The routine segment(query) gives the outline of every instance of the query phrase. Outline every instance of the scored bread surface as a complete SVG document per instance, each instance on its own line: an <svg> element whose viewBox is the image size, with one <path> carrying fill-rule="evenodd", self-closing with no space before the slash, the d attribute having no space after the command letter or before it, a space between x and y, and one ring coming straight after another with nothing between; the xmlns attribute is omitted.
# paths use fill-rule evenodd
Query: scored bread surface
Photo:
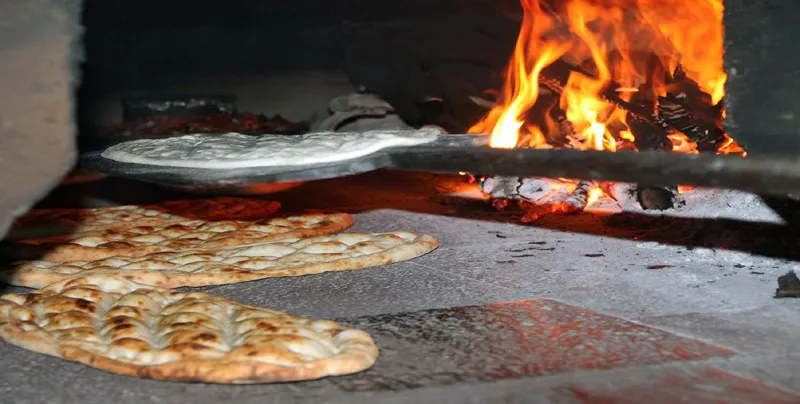
<svg viewBox="0 0 800 404"><path fill-rule="evenodd" d="M138 284L117 276L105 275L88 275L69 279L28 294L8 294L0 297L0 337L17 346L119 374L164 380L224 383L260 383L307 380L362 371L372 366L377 359L378 351L371 337L363 331L347 328L334 322L308 319L274 310L244 305L224 298L196 292L183 292Z"/></svg>
<svg viewBox="0 0 800 404"><path fill-rule="evenodd" d="M260 219L270 216L280 209L280 202L251 198L229 197L218 197L187 200L179 200L147 205L131 205L86 209L35 209L16 220L6 239L17 239L43 237L52 235L70 233L74 234L89 231L113 228L123 228L136 226L159 225L169 222L178 222L188 220L237 220Z"/></svg>
<svg viewBox="0 0 800 404"><path fill-rule="evenodd" d="M438 247L438 241L430 236L401 231L386 233L347 233L307 238L291 238L244 246L222 248L215 250L190 250L150 254L143 257L113 257L92 261L57 262L49 261L33 261L0 270L0 280L17 286L40 287L77 275L90 274L112 274L139 283L164 287L202 286L242 282L272 277L298 276L332 271L355 270L407 260L426 254Z"/></svg>
<svg viewBox="0 0 800 404"><path fill-rule="evenodd" d="M252 244L285 238L302 238L330 234L342 231L353 225L353 219L348 213L336 214L307 214L266 219L253 222L239 221L216 221L190 220L179 222L169 222L159 225L138 226L121 229L109 229L89 231L80 234L27 240L21 240L0 246L0 255L18 259L39 259L49 261L89 261L117 256L124 257L139 257L154 253L192 249L214 249L230 246Z"/></svg>

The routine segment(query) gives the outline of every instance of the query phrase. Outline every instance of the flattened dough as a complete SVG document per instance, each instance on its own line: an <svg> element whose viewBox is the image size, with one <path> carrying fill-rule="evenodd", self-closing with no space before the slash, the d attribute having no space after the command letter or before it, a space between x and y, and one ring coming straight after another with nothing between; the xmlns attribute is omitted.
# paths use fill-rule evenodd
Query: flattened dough
<svg viewBox="0 0 800 404"><path fill-rule="evenodd" d="M165 138L143 139L116 144L102 152L101 157L120 162L156 166L215 169L225 169L305 165L330 163L363 157L389 147L418 145L435 141L438 131L430 129L404 131L378 130L359 133L335 132L320 132L301 135L264 135L254 136L232 133L220 135L196 134Z"/></svg>

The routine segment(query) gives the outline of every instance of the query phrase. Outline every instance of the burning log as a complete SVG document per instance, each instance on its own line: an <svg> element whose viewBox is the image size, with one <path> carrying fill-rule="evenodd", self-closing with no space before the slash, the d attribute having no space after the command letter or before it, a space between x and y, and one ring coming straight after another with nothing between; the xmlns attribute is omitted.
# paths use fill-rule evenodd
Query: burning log
<svg viewBox="0 0 800 404"><path fill-rule="evenodd" d="M677 95L668 93L666 97L658 97L655 110L649 103L623 100L617 90L622 87L617 83L612 82L601 95L603 99L628 112L628 123L632 130L636 127L652 134L658 138L642 140L648 150L660 150L666 147L666 143L659 139L662 134L666 135L676 131L682 132L697 144L700 151L716 151L726 139L725 132L717 125L715 120L702 119L703 114L694 113L691 107L680 99L691 93L711 98L700 90L698 85L686 76L680 65L673 74L671 82L673 88L696 87L696 91L681 92ZM540 85L557 94L563 93L566 83L563 71L574 71L588 76L592 75L580 68L559 60L543 70L539 79ZM721 111L721 104L712 107L714 111Z"/></svg>
<svg viewBox="0 0 800 404"><path fill-rule="evenodd" d="M491 176L483 178L480 182L481 190L493 198L516 200L521 200L533 202L539 201L543 198L550 192L551 188L546 179L536 178L527 178L503 176Z"/></svg>
<svg viewBox="0 0 800 404"><path fill-rule="evenodd" d="M634 143L639 151L649 150L658 151L672 151L672 144L668 137L671 132L663 127L655 125L632 114L628 114L626 121L634 137ZM642 209L647 210L665 210L674 207L676 203L677 191L676 187L645 186L643 185L630 185L627 193L631 196L635 196L635 200Z"/></svg>
<svg viewBox="0 0 800 404"><path fill-rule="evenodd" d="M663 186L653 186L625 183L604 182L600 184L600 189L607 195L615 200L624 209L629 209L637 206L644 210L665 210L673 208L681 204L682 200L678 191L677 187Z"/></svg>
<svg viewBox="0 0 800 404"><path fill-rule="evenodd" d="M495 176L484 178L481 184L482 191L491 197L496 199L492 201L494 207L503 210L509 206L508 200L522 201L517 205L526 210L526 212L522 219L523 223L529 223L535 221L548 214L554 213L569 214L579 213L587 207L590 197L590 192L594 186L594 181L580 181L573 191L561 201L551 204L547 204L547 197L552 195L550 182L545 178L505 177ZM550 112L558 126L561 137L560 142L567 146L567 142L576 138L576 132L573 125L566 117L566 113L556 105ZM541 209L539 205L547 205L546 209ZM507 201L497 201L502 198Z"/></svg>
<svg viewBox="0 0 800 404"><path fill-rule="evenodd" d="M659 125L657 125L634 114L628 114L626 117L626 123L634 137L634 144L638 150L672 151L672 144L668 137L671 131Z"/></svg>
<svg viewBox="0 0 800 404"><path fill-rule="evenodd" d="M703 152L716 152L728 139L721 127L722 113L721 104L712 105L711 96L700 89L698 83L688 78L680 65L667 80L667 95L658 96L652 92L637 93L632 100L624 99L620 84L612 82L602 93L601 97L626 112L626 123L633 136L633 143L639 151L673 151L673 144L669 136L679 132L685 134ZM672 208L680 203L680 194L675 186L625 185L618 187L610 186L602 190L617 200L623 208L635 204L645 210L664 210ZM569 77L574 71L591 77L591 69L573 65L563 60L559 60L544 69L539 77L539 85L555 95L563 94ZM584 210L592 182L581 182L572 195L549 211L530 213L524 221L534 221L546 213L559 212L567 213ZM557 106L550 112L562 139L576 139L575 129L562 110ZM519 185L511 197L515 199L538 200L519 197ZM507 180L519 183L524 180L512 178ZM539 194L533 193L534 198L544 198ZM619 188L615 197L613 188ZM548 139L554 146L559 143ZM568 147L567 143L559 145Z"/></svg>
<svg viewBox="0 0 800 404"><path fill-rule="evenodd" d="M712 106L711 96L701 90L697 82L687 77L682 67L679 64L668 83L667 96L658 96L658 114L672 127L684 134L691 140L696 143L699 152L716 152L727 141L727 136L721 126L722 114L722 102Z"/></svg>
<svg viewBox="0 0 800 404"><path fill-rule="evenodd" d="M589 200L589 194L594 185L594 181L580 181L576 187L562 204L563 204L568 213L576 213L581 211L586 208Z"/></svg>
<svg viewBox="0 0 800 404"><path fill-rule="evenodd" d="M627 183L603 181L605 182L600 182L599 187L605 194L616 201L623 209L635 206L635 195L636 185Z"/></svg>
<svg viewBox="0 0 800 404"><path fill-rule="evenodd" d="M567 117L566 112L557 105L555 105L549 114L557 125L558 133L558 139L549 139L552 144L557 147L570 147L570 142L577 142L577 133L573 124Z"/></svg>
<svg viewBox="0 0 800 404"><path fill-rule="evenodd" d="M588 205L591 191L594 187L594 181L580 181L572 192L564 200L551 205L544 209L532 209L527 211L520 220L524 223L531 223L537 221L543 217L554 213L563 214L576 214L582 212Z"/></svg>

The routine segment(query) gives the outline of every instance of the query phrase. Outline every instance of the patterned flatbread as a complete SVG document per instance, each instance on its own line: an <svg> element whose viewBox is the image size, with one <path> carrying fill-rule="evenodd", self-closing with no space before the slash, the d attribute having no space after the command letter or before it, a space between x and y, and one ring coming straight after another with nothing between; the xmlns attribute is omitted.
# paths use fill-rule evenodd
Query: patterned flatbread
<svg viewBox="0 0 800 404"><path fill-rule="evenodd" d="M333 271L355 270L408 260L426 254L440 245L434 237L401 231L386 233L346 233L308 238L291 238L244 246L231 247L214 250L191 250L150 254L143 257L114 257L93 261L55 262L51 261L33 261L0 270L0 280L14 285L40 288L76 275L97 274L117 275L135 282L162 287L203 286L243 282L272 277L298 276Z"/></svg>
<svg viewBox="0 0 800 404"><path fill-rule="evenodd" d="M8 294L0 297L0 337L16 346L120 374L161 380L240 384L297 381L360 372L372 366L378 357L378 350L370 336L363 331L346 328L334 322L308 319L274 310L240 304L224 298L196 292L182 292L138 284L117 276L93 275L66 280L28 294Z"/></svg>
<svg viewBox="0 0 800 404"><path fill-rule="evenodd" d="M350 214L339 213L337 214L308 214L271 218L252 222L242 221L218 221L190 220L179 222L169 222L159 225L148 225L116 229L94 230L72 235L35 239L21 240L0 245L0 255L15 259L37 259L49 261L91 261L112 257L140 257L155 253L196 249L208 250L231 246L254 244L284 238L303 238L337 233L347 229L354 223Z"/></svg>
<svg viewBox="0 0 800 404"><path fill-rule="evenodd" d="M171 201L155 204L118 206L88 209L36 209L17 219L5 239L10 240L35 238L72 233L73 234L112 228L118 229L137 226L160 225L170 222L179 222L189 220L243 220L264 219L274 214L281 207L279 202L251 198L219 197L209 198Z"/></svg>

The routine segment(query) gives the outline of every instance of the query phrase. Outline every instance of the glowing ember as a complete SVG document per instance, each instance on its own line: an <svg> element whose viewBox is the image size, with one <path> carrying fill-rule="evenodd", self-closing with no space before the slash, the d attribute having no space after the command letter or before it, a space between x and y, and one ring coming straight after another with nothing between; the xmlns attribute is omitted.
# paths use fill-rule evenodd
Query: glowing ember
<svg viewBox="0 0 800 404"><path fill-rule="evenodd" d="M641 130L631 126L630 120L671 113L669 126L650 125L665 132L662 137L667 148L677 153L697 153L708 149L707 145L698 145L709 131L700 131L688 124L682 126L674 122L686 116L682 111L703 112L686 119L705 119L718 134L717 140L709 143L717 153L745 154L743 149L722 131L724 86L727 78L723 68L723 0L562 0L521 0L524 12L522 26L507 71L505 85L495 107L468 132L491 134L490 146L501 148L527 147L534 148L564 147L613 152L619 150L638 150ZM557 62L570 67L555 96L541 96L540 86L551 88L545 72ZM589 205L604 193L595 187L589 194ZM661 110L662 100L671 109Z"/></svg>
<svg viewBox="0 0 800 404"><path fill-rule="evenodd" d="M591 206L592 205L603 195L603 191L599 188L594 188L589 191L589 195L587 199L587 206Z"/></svg>

